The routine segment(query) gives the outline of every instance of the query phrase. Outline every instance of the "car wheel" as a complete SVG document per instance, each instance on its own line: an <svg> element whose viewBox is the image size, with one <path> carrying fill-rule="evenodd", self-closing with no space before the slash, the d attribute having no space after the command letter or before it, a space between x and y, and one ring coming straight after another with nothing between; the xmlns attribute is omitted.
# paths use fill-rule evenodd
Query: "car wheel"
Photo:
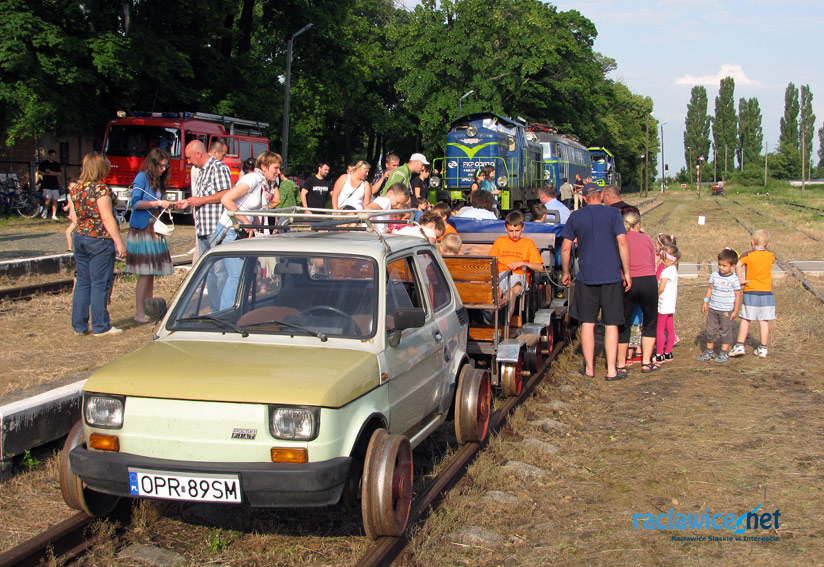
<svg viewBox="0 0 824 567"><path fill-rule="evenodd" d="M59 475L61 492L65 502L71 508L82 511L93 517L105 516L112 511L119 501L121 497L98 492L86 487L82 480L71 471L69 459L69 454L73 448L84 444L84 434L82 421L78 421L68 435L60 455Z"/></svg>
<svg viewBox="0 0 824 567"><path fill-rule="evenodd" d="M408 439L399 435L391 435L381 428L373 433L366 454L363 471L361 505L363 523L367 537L374 540L380 537L397 537L403 533L408 521L412 500L413 467L411 446Z"/></svg>
<svg viewBox="0 0 824 567"><path fill-rule="evenodd" d="M462 370L459 378L456 396L455 413L455 432L459 444L484 441L488 432L491 409L491 382L489 372L466 365Z"/></svg>

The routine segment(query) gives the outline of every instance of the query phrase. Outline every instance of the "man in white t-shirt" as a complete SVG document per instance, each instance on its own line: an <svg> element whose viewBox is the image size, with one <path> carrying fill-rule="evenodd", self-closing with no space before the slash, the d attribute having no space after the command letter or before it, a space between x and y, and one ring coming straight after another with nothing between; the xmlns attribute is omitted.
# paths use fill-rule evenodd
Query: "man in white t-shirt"
<svg viewBox="0 0 824 567"><path fill-rule="evenodd" d="M489 191L478 190L470 194L470 200L471 206L462 208L457 215L462 218L469 218L481 220L497 220L497 216L494 211L494 197Z"/></svg>

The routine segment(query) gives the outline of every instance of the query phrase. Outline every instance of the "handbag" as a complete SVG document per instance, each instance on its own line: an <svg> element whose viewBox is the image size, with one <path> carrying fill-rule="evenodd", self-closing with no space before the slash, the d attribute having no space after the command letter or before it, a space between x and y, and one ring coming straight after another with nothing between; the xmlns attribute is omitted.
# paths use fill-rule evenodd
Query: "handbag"
<svg viewBox="0 0 824 567"><path fill-rule="evenodd" d="M161 235L165 236L169 236L173 234L175 227L171 213L168 209L164 209L157 218L150 214L155 220L153 227L154 232ZM164 212L168 214L170 222L170 224L167 224L161 221L160 218Z"/></svg>
<svg viewBox="0 0 824 567"><path fill-rule="evenodd" d="M153 227L154 232L159 235L168 236L172 235L175 229L175 227L172 215L169 209L164 209L157 217L149 213L150 217L155 220ZM139 189L144 193L157 201L158 197L144 190L143 188L132 185L133 189ZM160 219L164 212L168 214L169 218L170 224L163 223Z"/></svg>

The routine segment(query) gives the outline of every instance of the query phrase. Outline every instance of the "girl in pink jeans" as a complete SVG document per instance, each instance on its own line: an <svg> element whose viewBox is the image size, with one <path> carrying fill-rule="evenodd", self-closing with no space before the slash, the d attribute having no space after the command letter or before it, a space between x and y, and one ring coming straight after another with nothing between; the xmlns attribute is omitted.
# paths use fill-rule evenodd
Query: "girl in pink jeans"
<svg viewBox="0 0 824 567"><path fill-rule="evenodd" d="M675 335L673 325L673 318L676 308L678 285L678 274L676 265L680 257L680 253L675 245L661 246L660 255L661 264L665 267L659 277L658 292L659 296L658 305L658 314L655 363L659 365L672 359L672 352Z"/></svg>

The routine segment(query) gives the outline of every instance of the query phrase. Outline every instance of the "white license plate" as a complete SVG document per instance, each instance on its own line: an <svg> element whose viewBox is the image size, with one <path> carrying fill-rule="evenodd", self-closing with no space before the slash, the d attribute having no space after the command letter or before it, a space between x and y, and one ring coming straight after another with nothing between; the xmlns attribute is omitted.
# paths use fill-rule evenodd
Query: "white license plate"
<svg viewBox="0 0 824 567"><path fill-rule="evenodd" d="M242 501L239 479L237 475L204 474L195 474L128 468L130 495L141 497L208 502L233 502L238 503Z"/></svg>

